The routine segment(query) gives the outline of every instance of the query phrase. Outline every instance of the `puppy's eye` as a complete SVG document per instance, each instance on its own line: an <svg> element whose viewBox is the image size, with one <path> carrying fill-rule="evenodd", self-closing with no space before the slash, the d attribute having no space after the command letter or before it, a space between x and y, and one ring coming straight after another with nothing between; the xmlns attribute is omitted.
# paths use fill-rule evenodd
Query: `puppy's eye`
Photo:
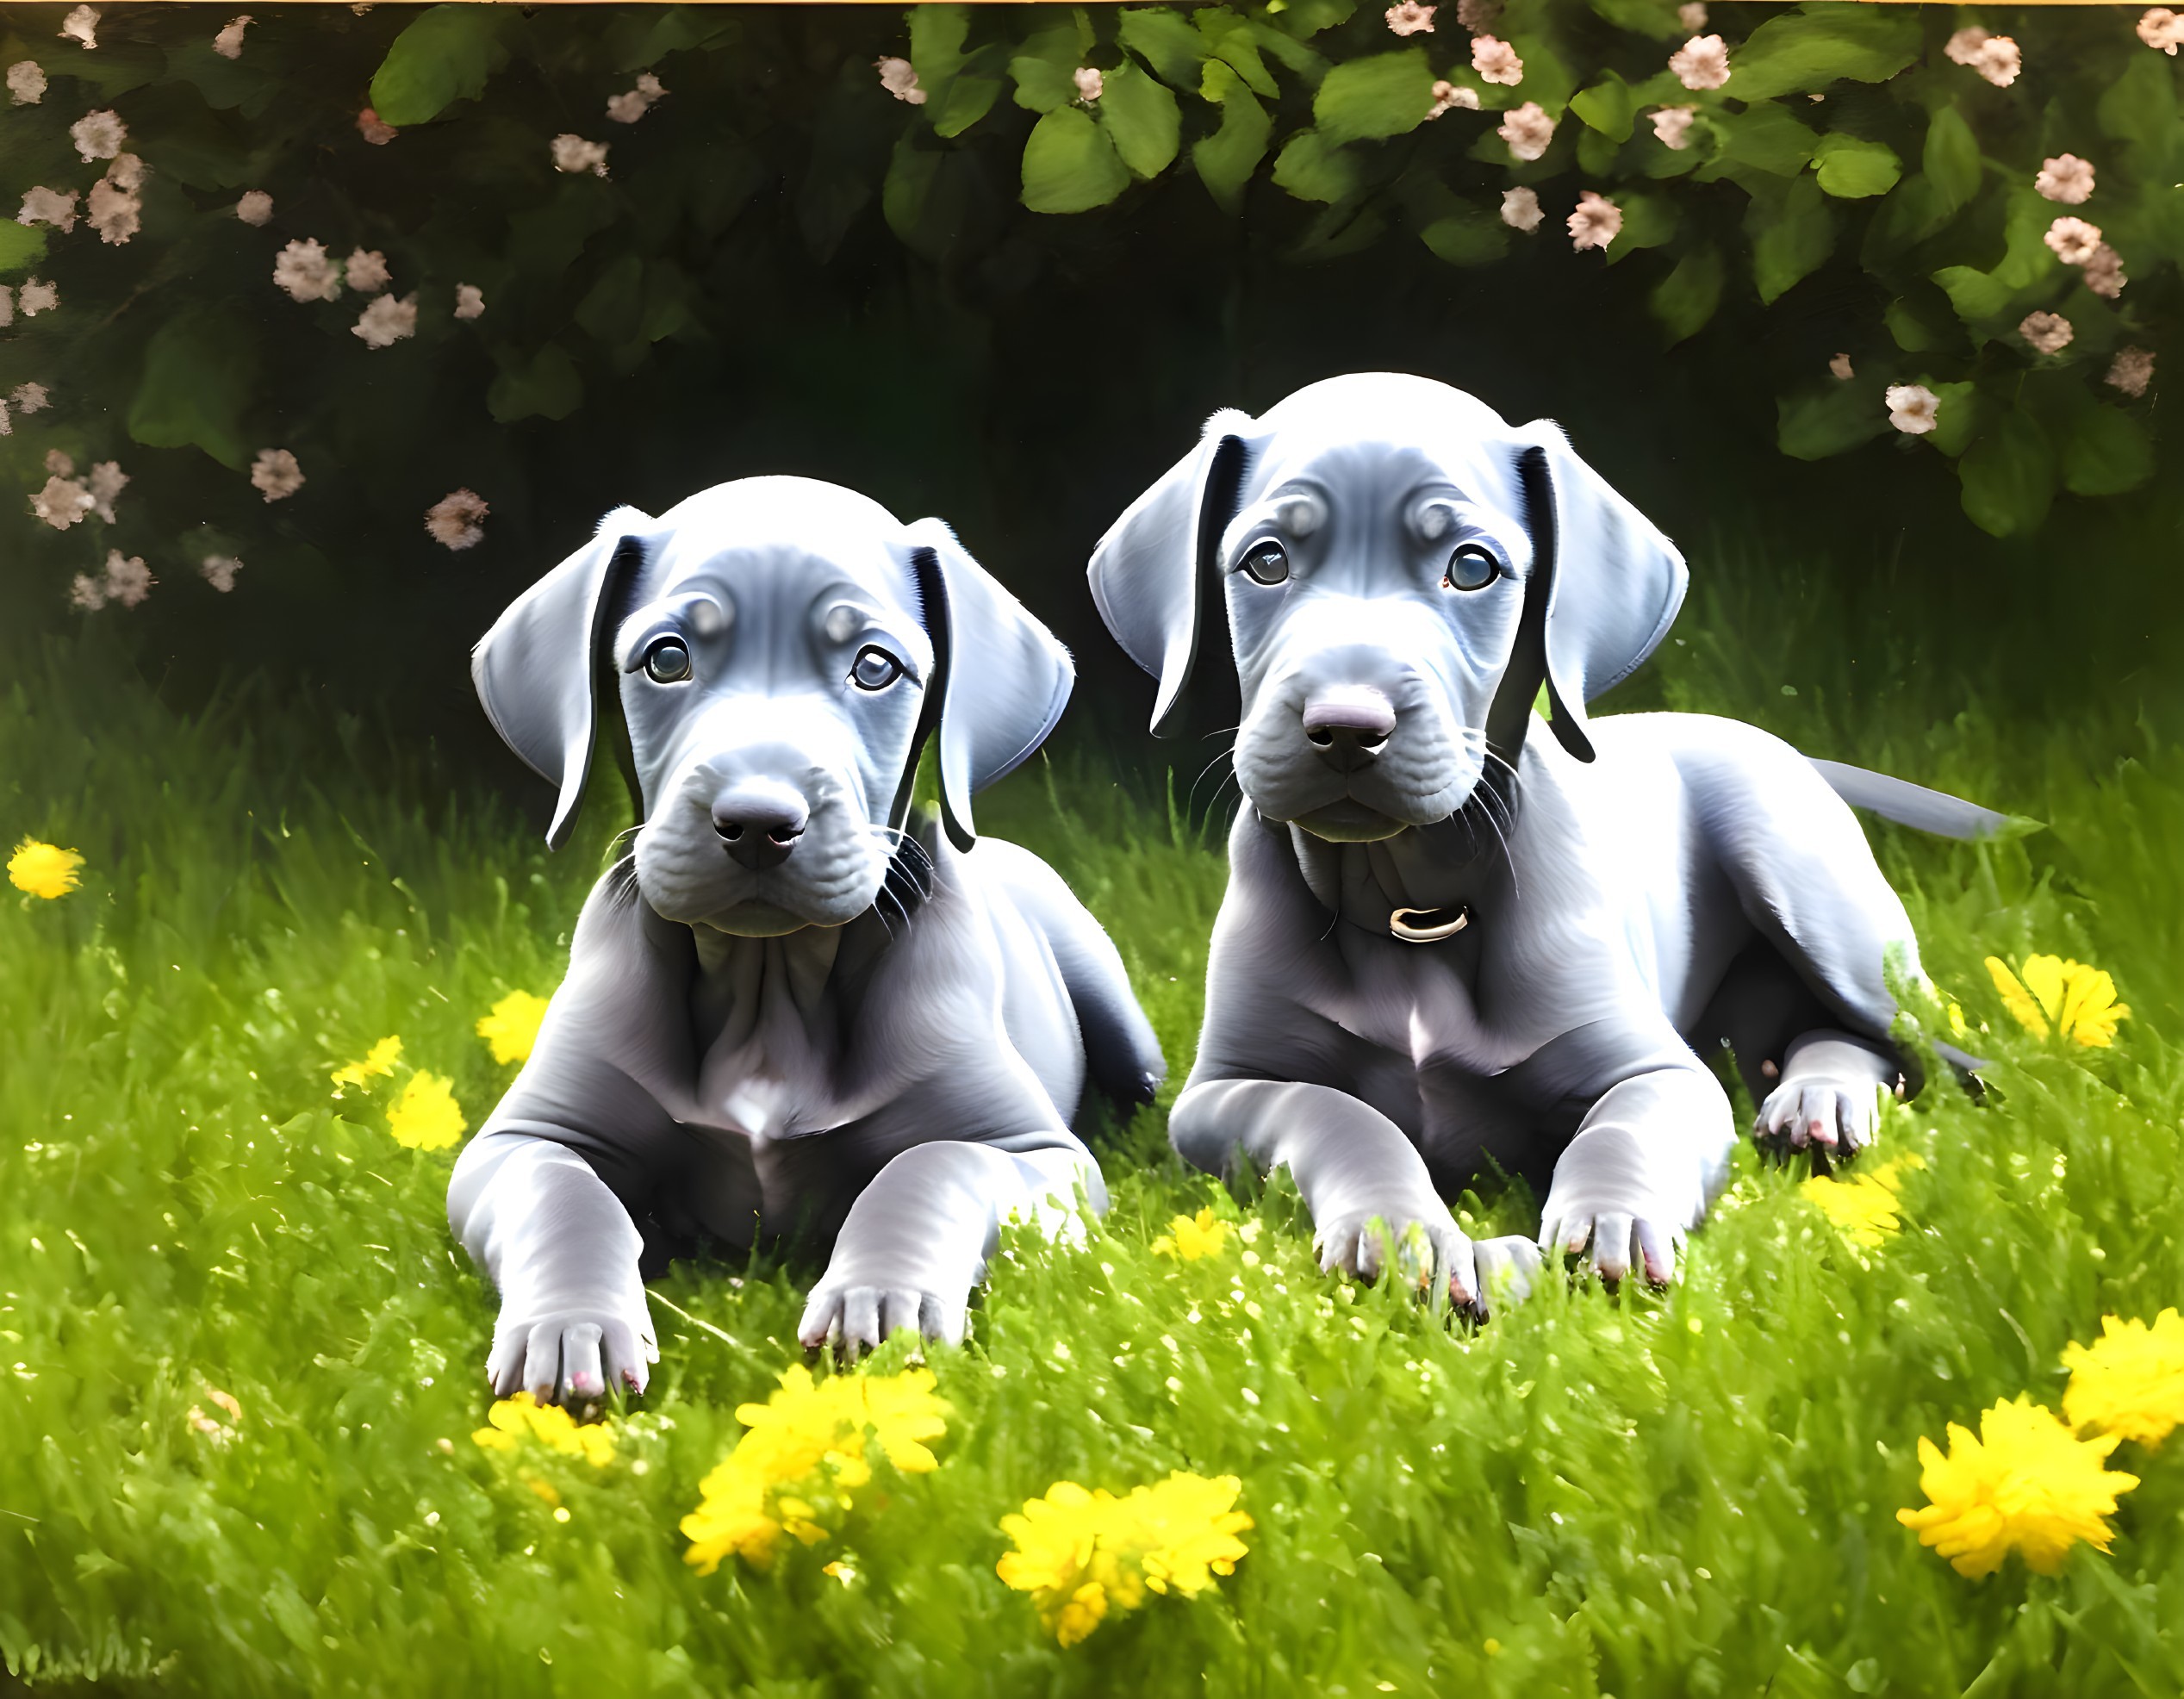
<svg viewBox="0 0 2184 1699"><path fill-rule="evenodd" d="M904 675L905 668L897 659L877 646L868 644L858 652L850 671L850 681L860 689L875 692L885 688Z"/></svg>
<svg viewBox="0 0 2184 1699"><path fill-rule="evenodd" d="M686 681L692 675L692 666L688 650L681 640L672 636L656 640L644 653L644 666L648 677L658 683L673 683Z"/></svg>
<svg viewBox="0 0 2184 1699"><path fill-rule="evenodd" d="M1458 548L1452 556L1443 582L1444 587L1463 591L1474 591L1485 588L1501 576L1502 569L1496 557L1481 545L1467 544Z"/></svg>
<svg viewBox="0 0 2184 1699"><path fill-rule="evenodd" d="M1272 587L1285 582L1291 574L1286 551L1278 539L1266 538L1254 545L1241 561L1241 570L1259 585Z"/></svg>

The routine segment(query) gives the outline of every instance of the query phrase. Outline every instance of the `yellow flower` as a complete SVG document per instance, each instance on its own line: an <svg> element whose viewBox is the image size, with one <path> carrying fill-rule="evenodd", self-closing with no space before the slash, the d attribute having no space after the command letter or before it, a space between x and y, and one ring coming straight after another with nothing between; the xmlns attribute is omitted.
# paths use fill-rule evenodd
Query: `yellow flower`
<svg viewBox="0 0 2184 1699"><path fill-rule="evenodd" d="M2117 1024L2130 1016L2129 1007L2117 1002L2114 985L2109 973L2072 960L2037 955L2025 958L2019 978L1999 957L1986 957L1985 964L2008 1012L2037 1037L2047 1038L2050 1030L2086 1047L2111 1048Z"/></svg>
<svg viewBox="0 0 2184 1699"><path fill-rule="evenodd" d="M1123 1497L1063 1480L999 1524L1015 1547L997 1563L997 1573L1009 1588L1030 1593L1045 1625L1065 1648L1085 1640L1111 1612L1135 1609L1148 1589L1193 1596L1212 1584L1214 1574L1229 1575L1248 1550L1236 1535L1254 1525L1248 1515L1232 1508L1241 1485L1233 1475L1210 1478L1176 1471L1164 1483L1136 1488Z"/></svg>
<svg viewBox="0 0 2184 1699"><path fill-rule="evenodd" d="M835 1375L819 1382L800 1364L783 1371L768 1401L740 1405L736 1415L747 1430L731 1453L700 1482L701 1503L679 1526L691 1543L684 1560L708 1575L732 1552L757 1565L768 1561L783 1532L810 1546L828 1536L820 1517L843 1505L842 1495L870 1482L868 1447L876 1443L891 1466L904 1473L930 1472L939 1462L925 1442L944 1435L949 1406L934 1394L931 1372L917 1368L895 1376Z"/></svg>
<svg viewBox="0 0 2184 1699"><path fill-rule="evenodd" d="M2063 1353L2063 1362L2073 1372L2064 1399L2064 1415L2074 1427L2093 1426L2121 1438L2154 1445L2184 1422L2184 1317L2174 1306L2160 1311L2151 1326L2112 1316L2104 1316L2102 1337L2088 1347L2073 1342Z"/></svg>
<svg viewBox="0 0 2184 1699"><path fill-rule="evenodd" d="M363 1059L347 1063L330 1073L330 1080L337 1088L352 1085L363 1088L373 1077L390 1075L402 1051L402 1042L399 1036L390 1036L377 1042Z"/></svg>
<svg viewBox="0 0 2184 1699"><path fill-rule="evenodd" d="M1923 1158L1913 1151L1870 1172L1841 1179L1815 1175L1801 1183L1799 1193L1820 1208L1843 1235L1856 1246L1874 1248L1901 1228L1899 1195L1902 1170L1924 1167Z"/></svg>
<svg viewBox="0 0 2184 1699"><path fill-rule="evenodd" d="M613 1458L617 1443L613 1430L604 1423L579 1424L559 1405L538 1403L528 1391L519 1391L508 1399L496 1402L488 1411L488 1426L474 1431L471 1437L480 1447L503 1452L515 1452L525 1440L532 1440L558 1453L583 1458L595 1467L604 1467ZM550 1488L534 1481L532 1487L552 1503L558 1503Z"/></svg>
<svg viewBox="0 0 2184 1699"><path fill-rule="evenodd" d="M501 1064L527 1061L531 1055L549 1001L523 990L512 992L495 1003L488 1014L476 1022L476 1032L488 1042L495 1062Z"/></svg>
<svg viewBox="0 0 2184 1699"><path fill-rule="evenodd" d="M32 896L54 900L79 887L78 870L85 860L78 852L25 837L19 843L7 864L11 884Z"/></svg>
<svg viewBox="0 0 2184 1699"><path fill-rule="evenodd" d="M1150 1249L1157 1254L1191 1261L1221 1254L1233 1229L1229 1223L1217 1219L1211 1207L1202 1208L1194 1217L1178 1215L1169 1223L1169 1233L1153 1241Z"/></svg>
<svg viewBox="0 0 2184 1699"><path fill-rule="evenodd" d="M1897 1519L1967 1578L1980 1578L1998 1570L2012 1549L2021 1551L2029 1567L2039 1574L2054 1575L2071 1547L2080 1540L2106 1552L2112 1534L2103 1518L2115 1512L2117 1497L2139 1484L2137 1477L2106 1469L2104 1461L2121 1440L2115 1435L2080 1441L2061 1418L2025 1396L1994 1405L1982 1414L1978 1437L1956 1423L1948 1424L1948 1455L1923 1436L1918 1441L1927 1506L1898 1510Z"/></svg>
<svg viewBox="0 0 2184 1699"><path fill-rule="evenodd" d="M389 1114L389 1130L398 1142L410 1148L442 1149L457 1142L468 1125L452 1093L450 1079L422 1071L409 1079Z"/></svg>

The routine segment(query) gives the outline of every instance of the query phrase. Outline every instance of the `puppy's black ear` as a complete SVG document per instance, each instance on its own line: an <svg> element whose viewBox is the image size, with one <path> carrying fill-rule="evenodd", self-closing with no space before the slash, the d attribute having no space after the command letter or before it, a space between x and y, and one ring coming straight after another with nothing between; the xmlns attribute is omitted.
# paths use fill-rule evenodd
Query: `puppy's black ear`
<svg viewBox="0 0 2184 1699"><path fill-rule="evenodd" d="M643 564L644 546L639 533L651 529L656 521L633 507L622 507L607 515L595 538L533 584L504 612L473 650L472 677L482 704L497 731L524 762L559 789L547 842L557 850L568 839L588 776L595 740L594 666L625 584Z"/></svg>
<svg viewBox="0 0 2184 1699"><path fill-rule="evenodd" d="M1209 420L1199 445L1130 505L1101 539L1087 569L1092 594L1104 623L1131 658L1160 681L1151 726L1155 735L1168 735L1201 640L1206 588L1216 572L1220 538L1240 506L1257 426L1248 414L1225 408Z"/></svg>
<svg viewBox="0 0 2184 1699"><path fill-rule="evenodd" d="M1664 638L1683 602L1689 573L1680 553L1644 515L1577 457L1559 426L1537 420L1517 432L1521 469L1528 493L1545 488L1552 536L1537 538L1543 558L1534 576L1545 576L1544 657L1553 732L1566 750L1581 761L1593 759L1584 705L1633 672Z"/></svg>
<svg viewBox="0 0 2184 1699"><path fill-rule="evenodd" d="M905 528L924 622L935 650L936 676L929 681L924 719L936 727L943 825L955 847L968 851L976 839L970 798L1026 761L1051 732L1064 710L1073 684L1073 667L1067 650L962 548L949 528L938 519L924 519Z"/></svg>

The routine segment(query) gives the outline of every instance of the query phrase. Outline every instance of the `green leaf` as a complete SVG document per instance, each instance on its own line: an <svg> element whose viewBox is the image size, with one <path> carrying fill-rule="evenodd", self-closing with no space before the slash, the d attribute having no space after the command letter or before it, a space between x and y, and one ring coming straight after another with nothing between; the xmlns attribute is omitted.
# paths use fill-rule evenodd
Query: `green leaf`
<svg viewBox="0 0 2184 1699"><path fill-rule="evenodd" d="M2013 410L1981 437L1958 461L1963 509L1974 523L1994 536L2003 537L2034 531L2044 519L2051 502L2055 481L2054 457L2038 426L2025 414Z"/></svg>
<svg viewBox="0 0 2184 1699"><path fill-rule="evenodd" d="M934 103L929 103L926 110L933 112L932 127L938 136L949 138L960 134L984 118L999 93L1001 79L968 72L955 77L947 84L945 97L934 110Z"/></svg>
<svg viewBox="0 0 2184 1699"><path fill-rule="evenodd" d="M575 321L600 341L618 345L636 334L644 304L644 264L639 256L627 252L613 261L574 309Z"/></svg>
<svg viewBox="0 0 2184 1699"><path fill-rule="evenodd" d="M10 221L0 221L0 277L32 266L46 254L48 231L43 227L28 227Z"/></svg>
<svg viewBox="0 0 2184 1699"><path fill-rule="evenodd" d="M1010 59L1008 69L1017 85L1014 99L1017 105L1043 114L1073 103L1078 96L1073 79L1074 66L1062 66L1043 58L1019 56Z"/></svg>
<svg viewBox="0 0 2184 1699"><path fill-rule="evenodd" d="M1509 231L1496 212L1475 207L1452 196L1442 211L1420 229L1420 239L1431 252L1448 264L1461 266L1482 265L1498 259L1507 252Z"/></svg>
<svg viewBox="0 0 2184 1699"><path fill-rule="evenodd" d="M511 353L502 357L501 368L488 389L488 409L497 422L511 423L533 415L556 420L568 417L582 402L583 382L571 357L559 345L549 343L527 360Z"/></svg>
<svg viewBox="0 0 2184 1699"><path fill-rule="evenodd" d="M1720 162L1740 164L1770 174L1785 177L1797 175L1810 162L1819 141L1815 133L1797 120L1781 104L1764 102L1735 115L1718 112L1712 116L1726 136L1717 164L1706 171L1705 177L1721 175Z"/></svg>
<svg viewBox="0 0 2184 1699"><path fill-rule="evenodd" d="M930 3L911 7L908 15L912 65L930 101L938 98L964 64L963 48L969 28L968 8L958 3Z"/></svg>
<svg viewBox="0 0 2184 1699"><path fill-rule="evenodd" d="M1348 20L1356 9L1356 0L1287 0L1286 5L1274 12L1274 22L1282 32L1297 40L1305 39Z"/></svg>
<svg viewBox="0 0 2184 1699"><path fill-rule="evenodd" d="M1754 280L1762 302L1770 304L1824 262L1832 252L1836 236L1833 216L1814 177L1801 175L1777 194L1755 196L1745 219L1745 229L1751 239Z"/></svg>
<svg viewBox="0 0 2184 1699"><path fill-rule="evenodd" d="M1588 126L1618 143L1627 140L1632 133L1638 106L1630 86L1611 71L1598 83L1572 96L1569 108Z"/></svg>
<svg viewBox="0 0 2184 1699"><path fill-rule="evenodd" d="M1252 23L1252 39L1263 53L1270 54L1306 87L1316 90L1330 68L1326 58L1292 35L1254 19Z"/></svg>
<svg viewBox="0 0 2184 1699"><path fill-rule="evenodd" d="M1790 92L1820 92L1839 79L1870 83L1884 82L1912 63L1920 50L1920 20L1906 7L1817 4L1763 22L1731 56L1731 75L1723 93L1749 103Z"/></svg>
<svg viewBox="0 0 2184 1699"><path fill-rule="evenodd" d="M1923 171L1939 196L1945 212L1953 213L1970 202L1981 186L1982 165L1978 145L1969 124L1954 106L1944 106L1935 113L1928 126L1922 159Z"/></svg>
<svg viewBox="0 0 2184 1699"><path fill-rule="evenodd" d="M1710 243L1689 252L1648 297L1648 307L1666 332L1671 346L1695 333L1710 320L1720 302L1726 269L1720 251Z"/></svg>
<svg viewBox="0 0 2184 1699"><path fill-rule="evenodd" d="M1208 52L1206 41L1179 12L1161 6L1126 9L1117 14L1116 30L1117 43L1146 61L1160 78L1173 87L1188 90L1197 87L1200 67Z"/></svg>
<svg viewBox="0 0 2184 1699"><path fill-rule="evenodd" d="M1084 110L1065 106L1044 115L1032 130L1023 155L1023 202L1030 211L1065 215L1088 210L1112 201L1129 184L1129 173L1107 134Z"/></svg>
<svg viewBox="0 0 2184 1699"><path fill-rule="evenodd" d="M1298 199L1331 203L1347 200L1358 192L1363 180L1359 161L1347 149L1316 130L1304 130L1291 138L1278 156L1272 175L1275 184Z"/></svg>
<svg viewBox="0 0 2184 1699"><path fill-rule="evenodd" d="M1613 198L1623 215L1623 223L1606 253L1610 264L1636 252L1661 246L1671 240L1679 227L1681 214L1676 203L1665 194L1625 190Z"/></svg>
<svg viewBox="0 0 2184 1699"><path fill-rule="evenodd" d="M1259 53L1250 21L1221 8L1203 8L1192 13L1193 19L1211 54L1233 69L1253 92L1264 99L1276 99L1279 91Z"/></svg>
<svg viewBox="0 0 2184 1699"><path fill-rule="evenodd" d="M1397 136L1416 128L1434 105L1432 89L1434 78L1422 49L1412 48L1338 64L1328 72L1313 101L1316 130L1330 143Z"/></svg>
<svg viewBox="0 0 2184 1699"><path fill-rule="evenodd" d="M1986 273L1971 267L1959 265L1941 268L1932 274L1932 281L1946 293L1959 318L1969 323L1977 324L1993 320L2004 314L2009 307L2014 291Z"/></svg>
<svg viewBox="0 0 2184 1699"><path fill-rule="evenodd" d="M2173 60L2142 53L2133 53L2121 74L2114 78L2099 101L2095 114L2102 134L2115 139L2139 143L2157 150L2169 146L2176 132L2177 111Z"/></svg>
<svg viewBox="0 0 2184 1699"><path fill-rule="evenodd" d="M2095 405L2071 419L2062 453L2062 476L2064 487L2077 495L2094 496L2117 495L2137 487L2152 476L2155 470L2154 445L2137 419L2112 407Z"/></svg>
<svg viewBox="0 0 2184 1699"><path fill-rule="evenodd" d="M1811 388L1777 400L1777 445L1783 453L1803 460L1816 460L1844 453L1889 430L1888 411L1875 383L1862 379L1829 380L1821 387Z"/></svg>
<svg viewBox="0 0 2184 1699"><path fill-rule="evenodd" d="M1175 158L1179 146L1180 115L1175 96L1151 75L1127 61L1104 72L1103 94L1097 104L1100 119L1124 165L1137 177L1149 179L1167 169Z"/></svg>
<svg viewBox="0 0 2184 1699"><path fill-rule="evenodd" d="M1192 165L1216 203L1232 215L1239 211L1245 186L1265 154L1272 134L1272 120L1224 65L1229 80L1226 93L1221 97L1222 121L1216 133L1197 142L1192 151ZM1215 81L1209 65L1209 85Z"/></svg>
<svg viewBox="0 0 2184 1699"><path fill-rule="evenodd" d="M383 121L398 128L431 121L457 98L475 98L483 91L491 72L505 62L507 53L500 39L508 16L498 7L457 3L434 5L415 17L395 40L369 85L371 106Z"/></svg>
<svg viewBox="0 0 2184 1699"><path fill-rule="evenodd" d="M1945 383L1923 377L1918 380L1938 397L1934 429L1926 440L1944 455L1954 457L1962 455L1977 437L1987 415L1987 407L1975 383L1969 382Z"/></svg>
<svg viewBox="0 0 2184 1699"><path fill-rule="evenodd" d="M225 466L239 470L249 463L252 449L242 426L258 368L258 339L246 323L204 308L163 323L146 345L143 371L128 411L127 427L131 439L151 447L197 446Z"/></svg>
<svg viewBox="0 0 2184 1699"><path fill-rule="evenodd" d="M1886 145L1837 133L1821 137L1815 155L1818 185L1827 194L1842 199L1868 198L1885 194L1895 186L1902 173L1900 157Z"/></svg>
<svg viewBox="0 0 2184 1699"><path fill-rule="evenodd" d="M1861 249L1861 259L1868 271L1879 274L1893 273L1909 250L1945 225L1952 213L1944 196L1927 176L1920 172L1909 177L1882 201L1867 227L1866 237Z"/></svg>
<svg viewBox="0 0 2184 1699"><path fill-rule="evenodd" d="M1599 16L1621 28L1662 40L1681 41L1691 33L1682 25L1676 0L1590 0L1590 9Z"/></svg>
<svg viewBox="0 0 2184 1699"><path fill-rule="evenodd" d="M2044 240L2057 212L2056 205L2044 199L2028 183L2012 189L2006 223L2006 252L1991 273L1997 283L2014 291L2025 289L2048 280L2062 265Z"/></svg>
<svg viewBox="0 0 2184 1699"><path fill-rule="evenodd" d="M1954 336L1954 326L1938 325L1907 298L1893 301L1884 311L1883 323L1899 348L1910 352L1928 352L1946 345Z"/></svg>

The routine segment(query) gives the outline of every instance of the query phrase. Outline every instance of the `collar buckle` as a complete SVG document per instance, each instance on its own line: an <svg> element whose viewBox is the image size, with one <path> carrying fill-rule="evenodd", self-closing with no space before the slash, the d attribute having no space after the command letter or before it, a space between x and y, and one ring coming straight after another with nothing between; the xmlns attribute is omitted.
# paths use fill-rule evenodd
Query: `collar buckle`
<svg viewBox="0 0 2184 1699"><path fill-rule="evenodd" d="M1388 933L1397 940L1410 943L1430 943L1444 941L1469 926L1472 916L1467 905L1451 909L1397 907L1391 912L1388 923Z"/></svg>

